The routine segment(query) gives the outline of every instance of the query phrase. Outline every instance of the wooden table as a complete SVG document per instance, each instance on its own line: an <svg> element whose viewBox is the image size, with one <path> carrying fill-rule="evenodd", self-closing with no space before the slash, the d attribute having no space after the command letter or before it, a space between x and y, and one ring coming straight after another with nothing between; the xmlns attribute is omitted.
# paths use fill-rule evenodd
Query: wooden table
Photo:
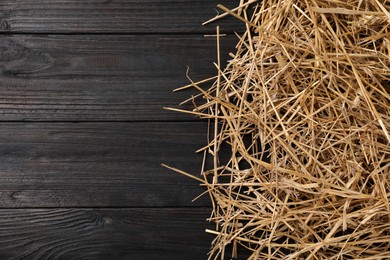
<svg viewBox="0 0 390 260"><path fill-rule="evenodd" d="M211 213L210 204L206 197L191 204L191 200L204 190L194 181L163 168L159 164L165 163L195 174L200 172L201 155L195 155L194 151L206 144L206 124L190 116L163 110L163 106L175 106L194 92L171 93L173 89L188 83L185 76L186 66L190 66L190 76L198 80L215 74L216 46L214 37L204 38L204 34L215 33L215 25L202 28L201 23L215 15L218 1L204 0L38 0L0 0L0 178L0 259L206 259L212 237L203 231L209 226L205 220ZM239 27L232 18L222 21L222 31L230 35ZM221 39L223 54L233 49L234 35ZM226 6L233 6L236 1L223 1Z"/></svg>

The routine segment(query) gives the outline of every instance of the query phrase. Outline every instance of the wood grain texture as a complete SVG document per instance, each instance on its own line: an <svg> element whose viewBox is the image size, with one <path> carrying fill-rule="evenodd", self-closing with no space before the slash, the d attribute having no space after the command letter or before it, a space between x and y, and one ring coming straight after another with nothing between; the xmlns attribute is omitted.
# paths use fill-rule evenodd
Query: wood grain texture
<svg viewBox="0 0 390 260"><path fill-rule="evenodd" d="M0 258L13 260L26 259L32 260L81 259L108 259L112 260L143 259L206 259L212 237L203 231L210 226L206 220L212 210L208 208L186 209L172 209L166 208L164 209L25 209L1 209L0 214Z"/></svg>
<svg viewBox="0 0 390 260"><path fill-rule="evenodd" d="M51 33L49 32L60 33L153 33L203 33L215 31L215 24L203 28L201 23L217 15L216 5L221 1L213 0L81 0L42 0L38 1L18 0L1 0L0 5L0 31L4 32ZM232 31L242 29L242 25L232 18L228 18L218 23L222 25L222 31ZM224 1L224 5L231 7L237 6L237 2L232 0Z"/></svg>
<svg viewBox="0 0 390 260"><path fill-rule="evenodd" d="M205 197L194 203L190 201L204 191L196 181L161 167L161 162L195 174L200 172L202 155L195 155L193 151L206 143L206 124L196 123L30 123L0 123L0 207L12 208L27 207L138 207L209 206L209 199Z"/></svg>
<svg viewBox="0 0 390 260"><path fill-rule="evenodd" d="M90 35L86 36L74 35L24 36L26 35L8 36L2 35L0 39L0 120L17 121L23 120L40 121L96 121L193 120L190 116L164 111L162 106L175 106L190 95L189 91L172 94L172 89L189 83L185 76L187 64L190 68L190 74L196 81L215 74L216 70L213 63L216 59L215 37L207 38L197 35L166 36L162 35L108 36ZM236 41L235 37L221 38L222 52L226 54L232 49ZM228 56L224 55L224 63Z"/></svg>

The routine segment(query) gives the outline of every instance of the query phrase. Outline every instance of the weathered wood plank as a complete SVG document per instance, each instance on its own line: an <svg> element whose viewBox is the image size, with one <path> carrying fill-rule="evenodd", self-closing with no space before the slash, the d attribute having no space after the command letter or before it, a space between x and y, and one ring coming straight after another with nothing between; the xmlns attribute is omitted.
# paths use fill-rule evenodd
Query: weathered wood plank
<svg viewBox="0 0 390 260"><path fill-rule="evenodd" d="M215 74L216 70L213 63L216 59L215 37L205 38L199 35L175 36L154 35L144 36L92 36L66 35L32 36L18 35L16 36L0 36L0 120L65 121L99 121L112 120L123 121L146 120L186 120L192 118L186 115L164 111L162 106L174 106L189 96L189 92L172 94L172 89L189 83L185 76L187 65L190 66L190 75L199 80ZM235 36L221 39L223 57L226 62L228 51L234 48Z"/></svg>
<svg viewBox="0 0 390 260"><path fill-rule="evenodd" d="M46 33L50 32L59 33L79 33L83 32L96 33L181 33L195 32L202 33L215 31L215 24L205 27L201 23L217 15L216 6L222 1L212 0L93 0L66 0L42 0L38 1L18 0L1 0L0 5L0 32L11 32ZM219 23L224 31L240 30L243 25L232 18L228 18ZM229 0L223 0L223 4L230 7L237 7L237 1Z"/></svg>
<svg viewBox="0 0 390 260"><path fill-rule="evenodd" d="M210 215L211 209L205 208L196 208L190 209L182 208L174 209L165 208L161 209L16 209L0 209L0 259L11 259L49 260L58 259L115 259L119 260L130 259L206 259L212 237L204 232L205 228L209 228L206 218Z"/></svg>
<svg viewBox="0 0 390 260"><path fill-rule="evenodd" d="M190 201L204 191L196 181L161 167L161 162L196 174L200 172L202 155L193 153L206 143L206 124L197 122L191 123L140 123L0 123L0 207L14 208L23 207L136 207L201 206L209 205L209 199L205 197L194 203Z"/></svg>

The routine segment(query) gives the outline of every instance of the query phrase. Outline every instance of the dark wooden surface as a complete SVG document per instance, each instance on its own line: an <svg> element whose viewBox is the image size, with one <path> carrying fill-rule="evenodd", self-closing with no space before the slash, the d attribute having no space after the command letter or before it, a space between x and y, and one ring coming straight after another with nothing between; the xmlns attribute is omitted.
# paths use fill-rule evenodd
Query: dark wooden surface
<svg viewBox="0 0 390 260"><path fill-rule="evenodd" d="M82 0L41 0L37 1L21 0L1 0L0 5L0 30L4 32L53 33L135 33L139 34L152 33L196 33L215 32L215 24L204 28L200 24L216 15L219 11L216 7L219 1L213 0ZM223 23L222 32L231 32L241 28L233 18L227 18ZM231 0L222 1L225 6L232 7L236 6L236 1Z"/></svg>
<svg viewBox="0 0 390 260"><path fill-rule="evenodd" d="M195 81L215 74L216 49L215 38L204 38L203 34L215 33L215 24L202 28L201 23L215 15L218 1L192 0L82 0L1 0L0 6L0 259L206 259L212 237L203 231L211 226L205 220L211 213L210 202L206 196L192 204L191 200L204 191L197 182L161 167L161 162L199 175L202 156L193 152L206 143L207 125L193 117L163 110L162 106L175 106L193 92L172 93L172 89L188 83L185 74L188 65ZM234 20L228 19L220 23L227 36L221 40L223 53L233 50L235 41L233 31L242 29ZM234 6L236 1L223 1L226 6Z"/></svg>
<svg viewBox="0 0 390 260"><path fill-rule="evenodd" d="M205 225L204 220L208 215L209 209L205 208L195 208L191 209L185 208L137 208L123 209L4 209L0 211L0 229L1 259L21 259L38 260L65 259L70 260L75 259L169 259L202 259L208 252L210 236L204 232Z"/></svg>
<svg viewBox="0 0 390 260"><path fill-rule="evenodd" d="M215 38L205 37L201 35L43 35L16 35L12 36L4 35L0 37L0 82L1 86L0 105L1 120L15 121L25 120L36 121L130 121L194 120L190 116L163 110L163 106L175 106L189 96L190 92L171 93L174 88L187 84L186 71L188 65L190 76L197 80L214 75L215 69L213 63L216 59ZM233 49L235 36L221 38L222 51L227 52Z"/></svg>
<svg viewBox="0 0 390 260"><path fill-rule="evenodd" d="M8 208L31 207L144 207L206 206L210 204L205 197L193 204L189 203L201 192L196 182L161 167L162 162L190 172L199 173L202 155L194 155L193 150L206 143L207 125L197 122L190 123L170 122L140 122L122 123L98 122L88 123L2 123L0 130L0 157L2 161L0 165L0 206Z"/></svg>

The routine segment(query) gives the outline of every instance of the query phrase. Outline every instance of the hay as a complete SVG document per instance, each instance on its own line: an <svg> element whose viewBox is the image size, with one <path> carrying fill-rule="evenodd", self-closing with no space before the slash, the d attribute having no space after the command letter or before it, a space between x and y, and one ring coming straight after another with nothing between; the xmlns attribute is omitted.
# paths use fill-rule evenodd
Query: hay
<svg viewBox="0 0 390 260"><path fill-rule="evenodd" d="M390 12L390 3L382 0L302 0L298 1L286 0L252 1L240 1L239 7L230 10L219 4L222 13L211 21L230 14L246 25L246 31L239 38L237 49L225 69L221 69L219 54L217 63L218 74L214 77L182 88L194 87L206 101L195 103L196 97L189 99L196 104L194 111L183 111L209 120L212 134L208 146L198 151L212 156L213 168L201 170L203 178L191 176L206 186L213 205L211 220L216 224L215 229L206 231L215 235L209 259L225 259L228 246L232 247L232 257L243 247L250 251L250 259L390 259L390 94ZM221 149L228 146L230 153L226 162L220 161ZM215 80L211 88L204 90L202 84ZM219 53L219 30L217 30L217 44Z"/></svg>

